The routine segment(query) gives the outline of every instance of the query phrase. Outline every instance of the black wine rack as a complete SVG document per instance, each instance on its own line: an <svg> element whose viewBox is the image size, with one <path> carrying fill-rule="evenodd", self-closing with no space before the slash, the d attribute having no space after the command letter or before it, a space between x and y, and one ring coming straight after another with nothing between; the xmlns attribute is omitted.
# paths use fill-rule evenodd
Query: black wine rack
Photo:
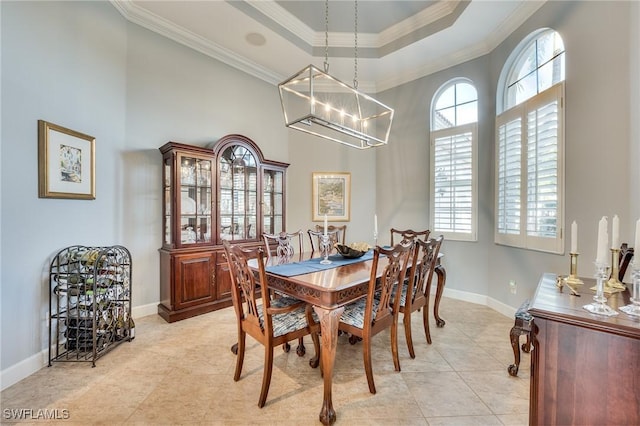
<svg viewBox="0 0 640 426"><path fill-rule="evenodd" d="M94 368L97 359L124 341L130 341L134 338L135 327L131 313L131 292L132 264L130 252L124 246L92 247L76 245L61 249L51 261L49 276L50 291L49 316L49 366L58 361L80 361L91 362Z"/></svg>

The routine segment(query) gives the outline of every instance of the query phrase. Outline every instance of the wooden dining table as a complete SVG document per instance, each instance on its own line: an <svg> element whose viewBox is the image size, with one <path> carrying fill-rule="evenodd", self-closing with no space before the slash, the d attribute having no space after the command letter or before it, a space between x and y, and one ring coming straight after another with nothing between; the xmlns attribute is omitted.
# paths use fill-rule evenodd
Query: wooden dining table
<svg viewBox="0 0 640 426"><path fill-rule="evenodd" d="M285 259L275 256L268 257L265 263L267 280L269 288L297 298L311 304L319 319L321 330L321 362L324 384L324 393L319 419L323 424L328 425L336 422L336 415L332 401L332 381L338 334L338 325L345 305L366 295L373 262L371 252L365 255L362 261L344 264L339 254L330 257L333 261L332 265L325 266L322 270L309 270L304 268L311 262L319 261L318 252L304 252ZM438 279L434 311L438 327L442 327L446 323L439 316L438 308L446 280L445 268L439 261L435 271ZM377 277L382 275L386 262L382 261L378 263ZM288 275L279 274L279 268L288 263ZM300 274L292 275L291 267L298 267ZM257 268L256 259L249 261L249 267Z"/></svg>

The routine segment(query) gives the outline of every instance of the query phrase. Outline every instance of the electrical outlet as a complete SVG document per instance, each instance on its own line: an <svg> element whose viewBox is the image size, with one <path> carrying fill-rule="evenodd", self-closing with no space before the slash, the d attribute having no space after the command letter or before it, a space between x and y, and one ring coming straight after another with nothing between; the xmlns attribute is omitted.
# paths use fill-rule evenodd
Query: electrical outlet
<svg viewBox="0 0 640 426"><path fill-rule="evenodd" d="M511 294L516 294L517 292L517 285L516 281L512 279L512 280L509 281L509 285Z"/></svg>

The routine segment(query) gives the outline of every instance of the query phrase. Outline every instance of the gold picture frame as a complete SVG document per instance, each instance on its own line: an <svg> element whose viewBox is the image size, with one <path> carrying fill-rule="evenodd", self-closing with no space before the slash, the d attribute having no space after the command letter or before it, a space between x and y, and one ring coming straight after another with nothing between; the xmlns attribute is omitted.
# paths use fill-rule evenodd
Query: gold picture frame
<svg viewBox="0 0 640 426"><path fill-rule="evenodd" d="M340 172L312 172L312 178L313 210L312 221L323 221L326 213L327 221L350 221L350 181L351 177L350 173Z"/></svg>
<svg viewBox="0 0 640 426"><path fill-rule="evenodd" d="M85 134L42 120L38 120L38 142L39 198L86 199L95 199L95 138Z"/></svg>

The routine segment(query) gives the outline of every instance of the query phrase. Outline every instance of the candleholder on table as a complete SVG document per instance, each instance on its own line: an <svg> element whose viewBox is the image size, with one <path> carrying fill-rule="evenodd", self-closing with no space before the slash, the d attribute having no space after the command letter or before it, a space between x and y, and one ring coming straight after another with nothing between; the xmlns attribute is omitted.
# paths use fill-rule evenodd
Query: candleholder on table
<svg viewBox="0 0 640 426"><path fill-rule="evenodd" d="M594 314L606 316L614 316L619 314L617 312L606 304L607 300L604 294L604 289L605 281L608 277L609 269L608 265L604 262L596 261L596 271L595 276L597 284L596 285L596 295L593 297L594 301L590 304L582 306L583 308Z"/></svg>
<svg viewBox="0 0 640 426"><path fill-rule="evenodd" d="M320 237L320 248L323 258L322 262L321 260L320 263L323 264L331 264L332 262L333 261L327 259L331 250L330 240L328 235L323 233Z"/></svg>
<svg viewBox="0 0 640 426"><path fill-rule="evenodd" d="M634 262L632 273L632 294L630 300L632 303L619 308L619 310L629 315L636 316L640 317L640 262Z"/></svg>
<svg viewBox="0 0 640 426"><path fill-rule="evenodd" d="M570 288L574 294L578 294L577 288L585 283L577 276L578 262L578 257L579 253L575 253L571 252L570 255L570 274L564 281Z"/></svg>
<svg viewBox="0 0 640 426"><path fill-rule="evenodd" d="M619 273L619 257L620 249L615 248L611 248L611 273L607 280L605 281L603 289L604 293L611 294L624 291L626 287L623 283L619 281L618 277ZM590 289L596 291L597 291L596 285Z"/></svg>
<svg viewBox="0 0 640 426"><path fill-rule="evenodd" d="M609 292L612 293L620 291L625 291L626 287L623 283L619 281L618 277L619 273L619 262L620 248L611 248L611 264L612 266L611 271L611 275L609 279L605 284L605 292ZM610 289L612 291L606 291Z"/></svg>

